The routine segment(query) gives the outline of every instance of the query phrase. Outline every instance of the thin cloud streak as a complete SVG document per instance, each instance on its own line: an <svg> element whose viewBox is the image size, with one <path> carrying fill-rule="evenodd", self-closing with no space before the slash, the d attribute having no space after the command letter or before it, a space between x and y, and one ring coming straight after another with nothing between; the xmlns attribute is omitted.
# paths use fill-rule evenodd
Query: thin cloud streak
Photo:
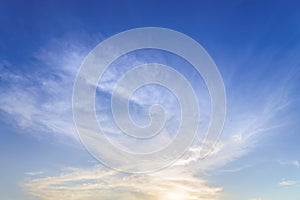
<svg viewBox="0 0 300 200"><path fill-rule="evenodd" d="M11 70L13 64L5 63L0 66L1 78L5 87L1 87L0 96L0 109L8 114L7 118L12 120L14 125L28 132L50 133L59 136L70 136L74 138L75 131L73 124L71 108L71 100L73 81L76 74L75 70L79 67L84 54L81 50L74 48L66 48L68 44L56 42L60 45L51 51L42 50L36 55L37 63L35 63L36 72L21 72Z"/></svg>
<svg viewBox="0 0 300 200"><path fill-rule="evenodd" d="M167 169L156 173L140 175L136 174L126 174L111 170L106 170L102 168L95 168L90 170L86 170L78 169L68 173L53 177L42 178L33 180L25 185L29 192L31 194L45 200L59 199L63 199L67 198L71 200L84 199L118 199L123 200L130 199L163 200L187 199L210 200L219 199L223 188L210 186L208 182L203 179L195 177L190 173L179 168Z"/></svg>
<svg viewBox="0 0 300 200"><path fill-rule="evenodd" d="M285 180L281 181L279 184L279 186L284 187L294 186L298 184L299 182L299 181Z"/></svg>
<svg viewBox="0 0 300 200"><path fill-rule="evenodd" d="M288 165L298 168L300 168L300 164L298 160L286 161L282 161L280 160L277 162L281 165Z"/></svg>

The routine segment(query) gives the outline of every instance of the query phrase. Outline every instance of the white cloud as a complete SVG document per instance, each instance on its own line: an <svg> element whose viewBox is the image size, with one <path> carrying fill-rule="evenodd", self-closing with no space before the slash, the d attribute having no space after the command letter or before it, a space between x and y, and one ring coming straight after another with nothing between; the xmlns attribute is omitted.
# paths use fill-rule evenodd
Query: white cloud
<svg viewBox="0 0 300 200"><path fill-rule="evenodd" d="M219 199L222 188L218 187L210 186L208 182L203 179L195 177L190 173L186 171L182 171L177 168L170 169L150 174L143 174L145 175L119 173L112 170L106 170L102 168L93 168L95 169L85 170L78 169L57 176L35 179L25 185L26 189L33 195L45 200L60 199L68 199L72 200L83 199L116 199L125 200L129 199L162 200L190 199L205 200L212 200Z"/></svg>
<svg viewBox="0 0 300 200"><path fill-rule="evenodd" d="M295 160L291 163L297 168L299 168L300 166L300 164L298 160Z"/></svg>
<svg viewBox="0 0 300 200"><path fill-rule="evenodd" d="M293 186L299 183L296 181L288 180L284 180L280 182L279 185L284 187L289 186Z"/></svg>
<svg viewBox="0 0 300 200"><path fill-rule="evenodd" d="M76 71L79 67L85 53L81 47L72 46L68 43L61 41L54 41L55 45L52 49L43 49L35 55L37 61L29 64L28 71L22 71L17 67L7 62L3 63L0 69L1 73L0 102L0 109L8 114L4 119L9 119L11 122L25 130L30 130L35 133L42 132L53 133L57 135L66 135L74 138L74 129L72 117L71 106L72 89Z"/></svg>
<svg viewBox="0 0 300 200"><path fill-rule="evenodd" d="M223 189L221 187L211 186L203 174L203 173L212 171L241 156L250 151L254 144L253 139L259 137L263 132L266 121L261 121L254 126L251 120L247 123L252 124L249 129L239 129L239 125L226 131L234 131L235 134L242 135L238 140L234 137L229 137L221 140L209 157L202 159L199 155L201 147L195 144L190 150L171 167L155 173L139 175L140 174L125 174L110 170L101 168L89 169L76 169L70 172L56 176L34 179L29 182L25 185L30 194L46 200L63 198L74 199L121 199L148 199L150 200L155 199L174 200L176 196L181 197L181 199L203 199L208 200L221 199ZM272 113L265 112L267 116L261 116L260 119L268 119ZM226 132L223 134L231 134L231 132ZM282 183L283 184L290 184L290 182Z"/></svg>
<svg viewBox="0 0 300 200"><path fill-rule="evenodd" d="M253 95L264 96L258 101L250 102L246 107L237 94L230 96L231 102L228 115L229 121L226 125L221 139L210 156L205 159L199 156L201 149L201 141L197 141L186 154L171 167L160 172L144 175L133 175L118 173L114 171L101 168L89 169L77 169L59 175L42 178L34 178L25 185L31 194L45 200L52 199L111 199L112 195L116 199L174 199L177 194L183 199L218 199L223 187L212 187L202 176L204 172L208 172L221 167L230 162L244 155L253 149L258 141L263 137L265 132L280 126L273 121L279 111L285 108L288 104L285 94L285 90L280 87L267 95L263 92ZM26 73L10 71L11 66L8 62L2 63L1 72L1 78L5 83L5 87L0 87L0 109L13 118L16 124L25 129L46 132L59 135L66 135L74 139L74 128L71 110L71 102L73 82L81 62L87 51L80 45L71 45L57 40L52 48L45 48L35 55L41 68L36 66L37 73L30 72ZM120 71L112 71L108 75L99 89L103 92L110 93L110 89L116 78L120 76ZM144 102L148 93L134 98L135 103ZM296 183L289 181L281 181L280 186L292 185ZM112 132L116 130L108 122L106 129ZM292 161L293 166L299 167L299 161ZM36 173L27 173L32 176ZM169 109L173 109L172 104Z"/></svg>
<svg viewBox="0 0 300 200"><path fill-rule="evenodd" d="M298 160L287 161L283 161L279 160L278 163L282 165L288 165L293 166L297 168L300 168L300 164Z"/></svg>
<svg viewBox="0 0 300 200"><path fill-rule="evenodd" d="M38 171L34 172L26 172L25 174L29 176L35 176L44 174L44 172L42 171Z"/></svg>

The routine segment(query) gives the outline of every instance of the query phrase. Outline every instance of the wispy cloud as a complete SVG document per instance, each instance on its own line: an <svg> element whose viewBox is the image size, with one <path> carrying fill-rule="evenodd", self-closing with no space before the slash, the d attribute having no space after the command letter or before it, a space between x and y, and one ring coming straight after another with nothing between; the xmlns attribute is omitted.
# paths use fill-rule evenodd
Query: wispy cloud
<svg viewBox="0 0 300 200"><path fill-rule="evenodd" d="M284 180L280 182L279 185L280 186L284 187L293 186L297 185L299 182L299 181L285 180Z"/></svg>
<svg viewBox="0 0 300 200"><path fill-rule="evenodd" d="M140 175L136 174L127 174L121 173L111 170L106 170L102 168L93 168L95 169L85 170L79 169L53 177L42 178L33 180L25 185L31 194L45 200L60 199L104 199L118 199L122 200L133 199L166 200L187 199L208 200L219 199L223 188L211 186L208 182L203 179L195 177L194 175L186 171L183 171L177 168L169 169L151 174Z"/></svg>
<svg viewBox="0 0 300 200"><path fill-rule="evenodd" d="M38 171L34 172L26 172L25 174L29 176L35 176L44 174L44 172L42 171Z"/></svg>
<svg viewBox="0 0 300 200"><path fill-rule="evenodd" d="M279 160L278 163L282 165L288 165L293 166L297 168L300 168L300 164L298 160L287 161L283 161Z"/></svg>
<svg viewBox="0 0 300 200"><path fill-rule="evenodd" d="M25 69L29 71L22 70L7 61L1 63L0 68L1 75L0 100L0 109L7 114L4 120L11 120L16 126L20 127L24 130L34 130L30 132L46 132L58 135L64 135L73 136L74 132L74 128L72 120L71 102L73 82L75 78L76 71L79 67L84 55L86 54L84 47L77 45L73 45L63 40L53 40L48 48L42 49L34 56L36 61L28 63Z"/></svg>
<svg viewBox="0 0 300 200"><path fill-rule="evenodd" d="M251 200L262 200L262 198L258 197L250 199Z"/></svg>
<svg viewBox="0 0 300 200"><path fill-rule="evenodd" d="M258 101L249 101L246 107L244 103L245 99L236 94L231 93L229 106L228 120L225 126L222 137L209 157L204 159L200 156L201 146L201 136L193 145L186 154L171 167L162 171L151 174L141 175L125 174L102 168L84 169L74 169L56 176L50 176L43 178L34 178L24 185L32 195L46 200L55 199L145 199L191 199L219 199L223 187L213 186L208 182L203 174L213 171L242 156L254 149L256 144L264 137L266 133L282 125L277 123L277 114L286 108L289 102L286 96L287 91L282 85L273 87L267 95L264 89L253 94L257 97ZM66 135L74 139L74 128L71 109L71 103L73 82L81 62L88 51L83 45L70 45L61 41L54 41L54 47L43 49L34 56L38 61L35 65L36 72L15 72L9 62L2 62L0 70L3 87L0 88L0 109L11 117L18 126L27 129L59 135ZM114 83L122 73L113 67L98 89L102 92L109 95ZM107 122L109 118L102 115L102 122L106 124L106 130L116 134L115 126ZM134 97L134 103L143 106L146 98L145 94ZM283 180L280 185L290 185L295 183ZM299 161L291 163L299 168ZM169 104L169 110L174 109L173 104ZM34 171L27 175L35 176ZM230 171L236 171L241 169L235 168ZM148 95L154 93L150 89ZM139 64L141 62L133 61Z"/></svg>
<svg viewBox="0 0 300 200"><path fill-rule="evenodd" d="M87 169L76 169L70 172L56 176L33 179L25 185L26 189L33 195L45 200L65 198L74 199L109 199L113 198L122 200L123 199L172 199L221 199L223 188L220 186L213 186L206 178L205 174L223 166L233 160L234 160L250 151L253 147L255 139L259 137L264 130L261 126L265 125L266 121L262 121L256 125L248 129L238 129L238 125L233 135L230 131L223 134L231 134L232 136L221 140L209 157L202 159L199 155L201 148L199 144L195 144L185 155L174 163L171 167L155 173L142 175L136 174L125 174L114 171L101 168ZM237 140L236 134L239 136Z"/></svg>

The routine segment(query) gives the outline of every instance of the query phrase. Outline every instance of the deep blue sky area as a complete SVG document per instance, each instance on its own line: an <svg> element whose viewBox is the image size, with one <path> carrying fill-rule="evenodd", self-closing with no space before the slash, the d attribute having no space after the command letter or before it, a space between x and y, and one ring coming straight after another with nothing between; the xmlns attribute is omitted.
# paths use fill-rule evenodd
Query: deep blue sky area
<svg viewBox="0 0 300 200"><path fill-rule="evenodd" d="M197 172L192 177L205 183L198 186L213 192L210 196L202 196L206 199L255 200L299 200L300 182L300 131L299 127L300 97L300 1L292 0L258 0L204 1L148 0L50 1L0 0L0 192L0 199L45 199L60 199L59 193L53 185L66 185L65 194L69 194L72 189L73 177L82 185L87 179L85 175L96 166L100 165L81 145L75 132L72 115L72 92L75 76L85 56L100 42L113 35L126 30L142 27L164 27L184 33L200 43L211 56L219 69L225 85L227 97L227 117L217 153L204 162L190 167ZM121 180L117 175L109 175L98 179L108 184L96 189L102 192L89 199L100 199L115 193L114 185ZM129 190L149 192L151 187L140 188L133 182L127 193L111 199L133 200ZM160 194L154 199L175 200L172 195ZM105 99L111 96L105 90L96 98ZM52 177L52 186L42 177ZM64 175L69 175L70 182L64 182ZM34 184L43 185L44 190ZM53 193L47 193L48 186ZM96 181L92 180L89 184L93 185Z"/></svg>
<svg viewBox="0 0 300 200"><path fill-rule="evenodd" d="M132 28L147 26L161 26L181 31L195 38L201 38L201 42L203 46L228 45L232 47L230 51L239 52L239 48L243 49L254 42L257 45L265 46L274 43L279 45L295 39L297 29L299 29L299 15L297 1L211 1L207 2L201 1L121 1L111 1L19 1L2 1L0 13L1 31L1 38L6 38L1 43L1 47L2 57L8 59L14 56L21 60L28 58L28 53L37 49L44 43L53 37L61 37L65 35L69 35L74 37L84 31L91 33L100 33L107 36Z"/></svg>

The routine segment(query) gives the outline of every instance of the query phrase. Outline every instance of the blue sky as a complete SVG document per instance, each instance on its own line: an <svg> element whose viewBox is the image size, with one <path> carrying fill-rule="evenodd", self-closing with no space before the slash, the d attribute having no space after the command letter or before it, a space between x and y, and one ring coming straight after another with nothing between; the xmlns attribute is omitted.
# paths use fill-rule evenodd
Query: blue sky
<svg viewBox="0 0 300 200"><path fill-rule="evenodd" d="M54 1L50 2L28 1L1 1L0 6L0 150L1 160L0 171L0 199L131 199L228 199L233 200L284 199L295 200L300 198L300 148L299 144L300 78L300 4L296 1L180 1L114 1ZM100 42L113 35L129 29L148 26L163 27L179 31L193 38L205 48L217 65L222 75L227 93L227 116L223 133L212 155L202 161L197 155L199 150L196 144L174 165L160 172L143 176L119 173L105 167L96 161L81 145L76 134L72 117L72 90L77 71L86 55ZM170 65L179 70L184 66L181 72L187 76L193 74L193 70L181 60L162 52L148 51L145 57L142 51L121 59L122 70L132 63L143 63L154 59ZM200 99L200 107L204 111L203 119L205 123L209 115L209 105L201 77L191 78L193 87L199 87L201 92L197 94ZM96 98L108 100L110 96L111 85L100 86ZM137 109L148 107L143 104L147 96L137 93ZM99 119L109 119L110 113L102 109L106 105L99 104ZM113 67L106 77L114 82L120 76ZM104 120L109 134L117 133L115 127ZM184 188L169 179L189 181ZM169 101L164 101L173 112L173 100L167 95ZM157 98L166 93L158 89ZM148 88L148 93L154 93L153 88ZM154 187L166 188L163 192ZM140 119L136 112L133 118Z"/></svg>

